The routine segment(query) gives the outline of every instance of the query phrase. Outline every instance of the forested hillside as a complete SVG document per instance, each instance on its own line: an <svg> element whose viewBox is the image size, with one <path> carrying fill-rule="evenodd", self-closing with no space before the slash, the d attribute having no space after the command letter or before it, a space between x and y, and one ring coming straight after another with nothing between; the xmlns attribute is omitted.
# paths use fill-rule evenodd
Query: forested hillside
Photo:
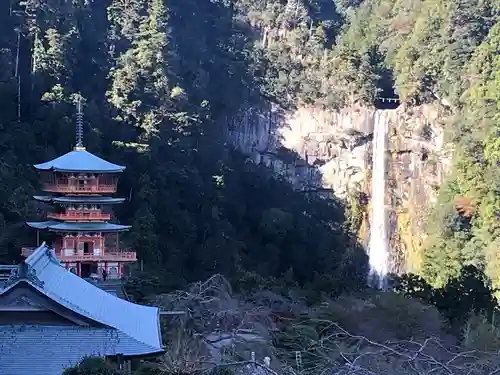
<svg viewBox="0 0 500 375"><path fill-rule="evenodd" d="M398 94L405 102L439 101L454 114L454 120L445 125L449 140L453 142L455 150L454 168L452 174L440 191L440 200L428 224L429 237L424 252L423 273L431 282L441 285L457 275L462 265L471 264L485 269L496 287L500 283L498 263L500 216L500 198L499 143L500 119L498 115L500 88L499 74L500 60L500 27L499 18L500 2L491 1L398 1L394 3L385 1L367 1L362 4L342 38L340 45L354 51L378 51L383 53L383 64L392 72Z"/></svg>
<svg viewBox="0 0 500 375"><path fill-rule="evenodd" d="M430 1L334 1L327 0L267 1L72 1L24 1L3 2L1 43L2 137L2 230L0 247L9 260L29 238L21 220L41 214L29 198L37 187L36 175L29 165L67 151L73 142L73 96L80 92L85 100L86 143L90 150L130 166L120 188L132 200L117 216L135 226L127 245L138 250L145 264L171 271L173 282L181 277L188 280L218 271L233 275L245 269L267 276L279 276L291 270L301 282L314 280L315 274L364 273L363 256L343 227L344 212L340 205L307 199L289 190L286 185L263 176L268 172L247 164L225 147L220 135L221 120L242 106L268 99L288 108L305 103L337 108L358 100L370 105L378 94L394 95L391 87L408 106L436 100L455 114L453 122L445 125L456 150L454 171L441 191L441 200L431 220L424 260L424 276L441 286L466 263L483 267L497 284L500 272L496 264L499 230L498 114L499 0ZM303 258L303 247L317 253L317 257Z"/></svg>
<svg viewBox="0 0 500 375"><path fill-rule="evenodd" d="M496 0L436 1L432 0L362 1L286 1L236 2L243 18L260 31L259 52L267 63L260 89L265 95L285 106L315 103L330 108L338 108L357 101L372 106L376 96L398 96L410 111L414 105L436 102L453 115L444 126L448 141L452 143L455 150L452 172L440 190L440 199L428 221L422 273L430 283L440 286L457 276L464 265L473 265L485 270L496 287L500 282L500 269L497 264L500 227L499 115L500 21L500 2Z"/></svg>
<svg viewBox="0 0 500 375"><path fill-rule="evenodd" d="M45 208L32 202L31 197L38 188L37 176L31 165L67 152L74 143L74 97L81 94L85 102L85 143L89 150L128 167L120 185L120 194L130 199L117 214L119 220L134 226L123 245L136 250L147 273L161 275L161 284L179 286L220 272L232 279L246 277L282 278L302 284L318 283L329 289L356 288L366 275L365 253L344 227L344 209L339 202L328 202L294 193L287 184L274 179L265 169L246 163L244 158L225 147L217 120L237 109L242 103L262 100L261 94L278 95L287 84L273 88L273 80L282 74L280 68L266 65L279 63L254 44L257 31L246 16L257 13L241 4L219 1L143 1L30 1L2 3L1 41L2 153L1 235L0 244L4 261L14 260L19 254L19 246L34 243L34 234L22 224L25 219L37 219ZM283 9L275 9L275 13L261 12L260 16L278 16Z"/></svg>
<svg viewBox="0 0 500 375"><path fill-rule="evenodd" d="M446 125L449 139L455 146L454 171L440 191L440 200L428 225L429 237L424 254L423 273L431 282L441 285L451 277L455 277L463 264L472 264L485 269L495 286L499 285L500 270L498 263L500 216L500 198L499 143L500 119L498 115L500 88L499 74L500 62L500 26L499 19L500 3L496 1L459 1L381 1L367 1L362 4L342 38L341 47L353 51L376 51L383 53L383 63L393 74L397 91L402 99L410 103L437 100L454 112L454 120Z"/></svg>

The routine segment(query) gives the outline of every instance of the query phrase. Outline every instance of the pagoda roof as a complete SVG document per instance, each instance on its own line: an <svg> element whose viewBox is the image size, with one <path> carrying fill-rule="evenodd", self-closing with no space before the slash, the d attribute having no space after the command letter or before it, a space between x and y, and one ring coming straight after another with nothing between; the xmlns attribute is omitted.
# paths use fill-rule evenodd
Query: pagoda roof
<svg viewBox="0 0 500 375"><path fill-rule="evenodd" d="M81 203L94 204L116 204L124 202L126 198L120 198L100 196L33 196L34 199L40 201L49 203L70 204L74 203L75 204Z"/></svg>
<svg viewBox="0 0 500 375"><path fill-rule="evenodd" d="M128 225L122 225L105 222L67 222L57 221L53 221L35 222L26 222L27 225L33 228L41 230L42 229L47 229L51 231L62 232L120 232L129 230L132 227Z"/></svg>
<svg viewBox="0 0 500 375"><path fill-rule="evenodd" d="M113 173L122 172L127 167L114 164L107 161L87 151L83 148L79 148L65 154L45 163L35 164L34 167L39 170L49 171L50 170L58 172L75 172L98 173Z"/></svg>
<svg viewBox="0 0 500 375"><path fill-rule="evenodd" d="M85 356L94 355L108 356L113 355L136 356L164 353L159 321L160 312L158 308L140 305L123 300L97 287L65 269L57 259L54 252L43 243L26 259L22 262L0 290L0 298L7 295L19 286L25 286L59 306L86 320L88 324L77 324L65 326L38 324L34 325L26 324L0 326L0 339L5 340L9 337L9 345L0 350L0 363L3 373L29 373L60 374L62 369L54 369L47 361L54 361L56 366L66 367L79 361ZM33 371L21 372L14 362L21 362L25 369L34 366L48 371ZM1 352L15 348L20 357L16 358ZM26 358L26 353L30 353L30 365L19 359ZM58 353L54 357L47 353ZM13 368L12 372L6 370Z"/></svg>

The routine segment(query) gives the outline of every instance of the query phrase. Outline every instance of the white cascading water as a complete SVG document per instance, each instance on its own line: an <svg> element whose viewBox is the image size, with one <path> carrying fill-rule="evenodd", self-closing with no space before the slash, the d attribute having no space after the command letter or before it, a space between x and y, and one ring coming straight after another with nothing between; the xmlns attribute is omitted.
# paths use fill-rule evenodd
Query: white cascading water
<svg viewBox="0 0 500 375"><path fill-rule="evenodd" d="M370 221L369 258L370 273L369 278L370 284L381 289L385 288L386 277L389 270L389 252L387 235L385 198L386 192L386 161L385 159L386 149L388 120L383 115L384 111L376 110L374 117L373 150L372 183L371 200L372 208Z"/></svg>

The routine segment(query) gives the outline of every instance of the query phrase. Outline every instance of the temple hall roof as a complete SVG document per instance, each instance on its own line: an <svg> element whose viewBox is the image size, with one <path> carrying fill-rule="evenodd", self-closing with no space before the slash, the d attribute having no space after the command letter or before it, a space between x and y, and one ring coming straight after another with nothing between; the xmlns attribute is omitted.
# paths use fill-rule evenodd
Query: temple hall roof
<svg viewBox="0 0 500 375"><path fill-rule="evenodd" d="M132 227L128 225L122 225L105 222L72 222L50 221L45 221L43 222L26 222L27 225L33 228L41 230L42 229L48 229L49 231L62 232L78 232L76 231L85 232L118 232L127 231Z"/></svg>
<svg viewBox="0 0 500 375"><path fill-rule="evenodd" d="M49 203L70 204L115 204L124 202L126 198L119 198L100 196L33 196L34 199L40 201Z"/></svg>
<svg viewBox="0 0 500 375"><path fill-rule="evenodd" d="M111 163L89 152L82 148L83 149L76 149L50 161L43 163L34 165L35 168L39 170L52 170L58 172L76 172L99 173L111 173L122 172L126 167Z"/></svg>
<svg viewBox="0 0 500 375"><path fill-rule="evenodd" d="M58 325L34 325L0 325L0 342L7 344L0 346L0 374L11 375L61 375L65 369L78 363L85 357L94 356L111 356L123 353L135 352L138 346L137 341L114 329Z"/></svg>
<svg viewBox="0 0 500 375"><path fill-rule="evenodd" d="M17 366L7 360L12 357L12 362L24 362L24 366L33 366L41 361L40 369L44 369L43 364L49 365L46 360L54 361L60 366L67 366L69 361L76 362L86 355L116 355L133 356L157 354L164 352L159 322L159 308L139 305L121 299L97 287L65 269L57 259L53 250L43 244L19 266L19 271L13 274L0 290L0 298L19 286L25 285L66 309L94 323L89 326L61 326L46 324L29 325L25 324L0 326L0 341L5 337L14 337L5 348L10 351L15 348L19 356L2 355L3 348L0 344L0 362L2 373L23 374L61 374L56 372L30 372L6 371L6 365ZM29 365L21 359L26 357L28 352ZM60 354L51 356L52 351Z"/></svg>

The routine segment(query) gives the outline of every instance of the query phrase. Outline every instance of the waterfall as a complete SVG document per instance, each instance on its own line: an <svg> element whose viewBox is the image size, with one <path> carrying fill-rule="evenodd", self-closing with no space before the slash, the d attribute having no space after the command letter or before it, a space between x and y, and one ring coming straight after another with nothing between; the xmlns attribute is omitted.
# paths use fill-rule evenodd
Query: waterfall
<svg viewBox="0 0 500 375"><path fill-rule="evenodd" d="M387 138L388 119L381 114L387 111L380 110L376 110L374 117L373 152L372 157L373 161L372 172L372 185L371 198L372 208L370 221L369 258L370 271L369 278L370 284L381 289L384 288L389 266L389 252L387 234L387 217L385 204L386 186L386 162L385 157Z"/></svg>

